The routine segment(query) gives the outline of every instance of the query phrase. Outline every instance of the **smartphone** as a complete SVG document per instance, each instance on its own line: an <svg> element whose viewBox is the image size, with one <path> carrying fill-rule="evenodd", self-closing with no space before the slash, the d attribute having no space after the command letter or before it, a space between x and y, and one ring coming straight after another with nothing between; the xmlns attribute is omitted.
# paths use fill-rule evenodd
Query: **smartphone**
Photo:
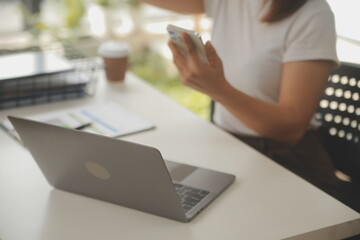
<svg viewBox="0 0 360 240"><path fill-rule="evenodd" d="M181 28L171 24L170 23L167 27L167 29L168 33L172 42L176 44L180 51L185 57L186 55L186 48L182 35L182 33L187 33L190 38L193 42L196 48L198 55L202 62L206 63L208 60L203 42L199 33L194 31Z"/></svg>

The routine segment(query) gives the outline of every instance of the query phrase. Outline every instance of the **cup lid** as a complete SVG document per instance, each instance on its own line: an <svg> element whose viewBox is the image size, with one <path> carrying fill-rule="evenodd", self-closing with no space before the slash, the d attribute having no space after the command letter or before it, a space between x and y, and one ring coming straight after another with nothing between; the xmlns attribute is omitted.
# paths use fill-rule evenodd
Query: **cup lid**
<svg viewBox="0 0 360 240"><path fill-rule="evenodd" d="M128 55L130 51L130 46L127 42L115 40L112 40L102 43L98 49L98 54L102 56L102 57L115 58L123 57L128 56Z"/></svg>

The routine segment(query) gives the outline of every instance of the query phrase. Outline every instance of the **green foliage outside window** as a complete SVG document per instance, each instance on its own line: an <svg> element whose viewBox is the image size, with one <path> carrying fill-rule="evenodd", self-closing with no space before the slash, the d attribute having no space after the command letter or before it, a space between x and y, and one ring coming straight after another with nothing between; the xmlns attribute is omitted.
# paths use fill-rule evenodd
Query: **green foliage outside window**
<svg viewBox="0 0 360 240"><path fill-rule="evenodd" d="M65 26L69 28L74 28L78 26L80 21L84 15L86 11L84 3L84 0L65 0L64 3L67 10L66 16L65 19Z"/></svg>

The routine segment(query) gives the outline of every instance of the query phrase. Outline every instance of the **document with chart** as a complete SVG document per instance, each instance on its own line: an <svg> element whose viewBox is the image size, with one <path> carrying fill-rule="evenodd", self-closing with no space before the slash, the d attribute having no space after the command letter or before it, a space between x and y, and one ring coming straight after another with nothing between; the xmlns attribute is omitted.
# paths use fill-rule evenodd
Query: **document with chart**
<svg viewBox="0 0 360 240"><path fill-rule="evenodd" d="M23 116L26 118L64 127L75 129L111 137L118 137L134 133L151 129L155 127L155 125L136 114L113 102L109 102L101 104L95 104L77 108L73 108L59 111L49 112L43 114L27 116ZM0 124L5 130L18 139L17 134L9 121L5 120Z"/></svg>

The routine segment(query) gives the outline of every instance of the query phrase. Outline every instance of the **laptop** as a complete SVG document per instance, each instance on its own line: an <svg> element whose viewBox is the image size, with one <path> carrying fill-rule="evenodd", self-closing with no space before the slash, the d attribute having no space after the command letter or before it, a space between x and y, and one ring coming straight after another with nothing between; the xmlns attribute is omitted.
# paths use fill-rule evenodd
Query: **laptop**
<svg viewBox="0 0 360 240"><path fill-rule="evenodd" d="M235 176L230 174L164 160L161 155L160 151L155 148L127 141L57 126L17 117L9 116L9 119L23 142L24 146L28 148L48 182L55 188L112 203L175 220L183 222L189 222L235 181Z"/></svg>

